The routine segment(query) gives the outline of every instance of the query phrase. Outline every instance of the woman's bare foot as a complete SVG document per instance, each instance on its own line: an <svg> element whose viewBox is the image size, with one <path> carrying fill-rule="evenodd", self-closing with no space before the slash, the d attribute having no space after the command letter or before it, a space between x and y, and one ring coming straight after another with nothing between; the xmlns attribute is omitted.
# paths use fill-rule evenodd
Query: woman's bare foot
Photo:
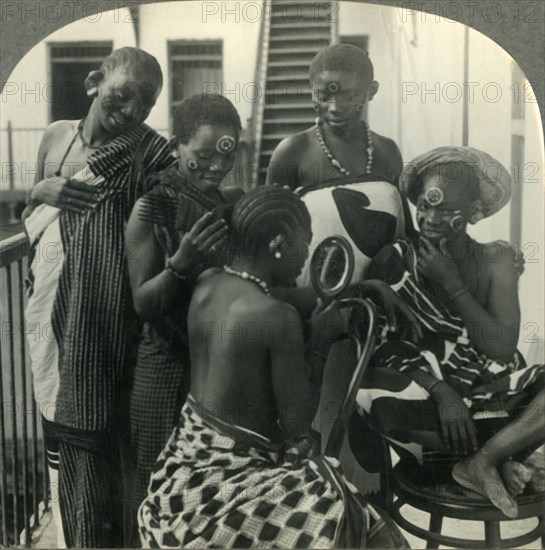
<svg viewBox="0 0 545 550"><path fill-rule="evenodd" d="M486 497L509 518L516 518L518 515L518 506L507 490L497 469L489 460L482 448L481 450L458 462L453 466L452 475L456 482L466 488L474 491Z"/></svg>
<svg viewBox="0 0 545 550"><path fill-rule="evenodd" d="M508 460L499 467L498 469L507 489L512 496L516 496L521 494L532 477L532 472L524 464L512 460Z"/></svg>

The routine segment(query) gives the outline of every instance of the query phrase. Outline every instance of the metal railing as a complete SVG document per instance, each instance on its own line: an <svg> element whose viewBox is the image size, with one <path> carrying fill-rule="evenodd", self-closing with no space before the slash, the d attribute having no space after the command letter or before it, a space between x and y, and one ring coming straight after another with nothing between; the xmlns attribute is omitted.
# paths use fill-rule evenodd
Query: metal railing
<svg viewBox="0 0 545 550"><path fill-rule="evenodd" d="M264 93L267 75L267 64L269 52L269 40L271 20L271 8L272 0L263 0L263 12L261 20L260 34L258 40L258 50L256 59L255 80L256 84L262 91L258 100L254 102L252 111L252 136L254 141L253 158L253 164L255 171L255 181L258 182L261 147L261 140L263 128L263 120L265 104L265 93Z"/></svg>
<svg viewBox="0 0 545 550"><path fill-rule="evenodd" d="M40 127L30 128L17 128L13 127L11 121L7 121L6 127L0 129L0 156L1 168L0 191L7 191L21 189L26 190L33 185L36 169L36 162L39 145L45 129Z"/></svg>
<svg viewBox="0 0 545 550"><path fill-rule="evenodd" d="M27 270L28 240L25 234L21 233L0 242L0 327L1 331L0 374L0 546L19 545L23 539L26 546L30 546L32 531L39 525L41 513L48 509L48 484L45 451L37 407L33 397L25 328L24 313L26 299L24 285Z"/></svg>

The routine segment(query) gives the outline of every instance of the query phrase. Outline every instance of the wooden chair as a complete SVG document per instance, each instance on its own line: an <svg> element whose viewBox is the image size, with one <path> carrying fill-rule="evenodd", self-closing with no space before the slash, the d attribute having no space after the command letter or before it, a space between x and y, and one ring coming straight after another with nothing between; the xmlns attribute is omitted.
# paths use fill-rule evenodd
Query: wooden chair
<svg viewBox="0 0 545 550"><path fill-rule="evenodd" d="M381 479L381 490L376 501L383 506L398 525L409 533L425 540L428 548L438 548L439 544L459 548L516 548L541 538L542 548L545 544L545 493L523 495L517 498L519 514L516 520L537 517L538 525L518 537L502 538L499 524L504 521L513 521L494 506L485 497L461 487L454 480L450 482L431 480L427 480L420 470L412 462L400 460L394 467L392 463L390 447L387 441L377 432L368 426L368 432L359 435L366 437L366 443L378 450L378 460L374 463ZM484 523L484 540L469 539L463 536L454 537L441 533L444 518L463 520L479 521ZM422 528L410 520L402 508L407 505L428 513L430 517L428 529Z"/></svg>

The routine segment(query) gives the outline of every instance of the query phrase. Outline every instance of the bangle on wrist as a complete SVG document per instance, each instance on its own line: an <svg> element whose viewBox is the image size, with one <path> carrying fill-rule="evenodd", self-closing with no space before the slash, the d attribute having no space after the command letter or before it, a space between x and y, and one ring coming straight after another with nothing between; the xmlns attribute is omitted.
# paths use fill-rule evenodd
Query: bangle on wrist
<svg viewBox="0 0 545 550"><path fill-rule="evenodd" d="M187 275L180 273L179 272L175 270L171 263L171 258L167 258L165 264L165 270L172 276L178 280L186 282L190 279Z"/></svg>
<svg viewBox="0 0 545 550"><path fill-rule="evenodd" d="M431 393L436 386L443 382L443 380L437 379L438 380L434 380L430 386L428 387L426 391L431 395Z"/></svg>
<svg viewBox="0 0 545 550"><path fill-rule="evenodd" d="M326 355L316 350L315 350L310 349L306 351L306 355L315 355L320 358L325 362L327 357Z"/></svg>
<svg viewBox="0 0 545 550"><path fill-rule="evenodd" d="M25 202L27 206L34 207L38 205L39 203L32 195L33 190L32 189L27 192Z"/></svg>
<svg viewBox="0 0 545 550"><path fill-rule="evenodd" d="M453 292L448 295L448 301L453 302L463 295L469 292L469 288L465 285Z"/></svg>

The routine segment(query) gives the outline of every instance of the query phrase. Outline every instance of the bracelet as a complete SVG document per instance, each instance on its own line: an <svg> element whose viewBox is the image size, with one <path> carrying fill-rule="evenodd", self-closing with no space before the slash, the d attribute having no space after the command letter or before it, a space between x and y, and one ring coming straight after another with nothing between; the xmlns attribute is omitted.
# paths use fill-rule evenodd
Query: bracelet
<svg viewBox="0 0 545 550"><path fill-rule="evenodd" d="M324 361L326 361L327 357L323 354L315 350L310 349L305 352L306 355L311 355L311 354L315 355L320 358Z"/></svg>
<svg viewBox="0 0 545 550"><path fill-rule="evenodd" d="M165 270L175 278L180 281L184 281L187 282L189 278L187 275L179 273L179 272L174 269L171 263L171 258L167 258L165 264Z"/></svg>
<svg viewBox="0 0 545 550"><path fill-rule="evenodd" d="M466 286L464 286L448 295L448 299L450 302L454 302L456 300L464 294L469 292L469 288Z"/></svg>
<svg viewBox="0 0 545 550"><path fill-rule="evenodd" d="M426 391L431 395L432 390L439 384L442 382L443 382L443 380L437 379L428 387Z"/></svg>
<svg viewBox="0 0 545 550"><path fill-rule="evenodd" d="M34 208L35 207L39 204L39 201L38 201L32 197L32 189L27 192L25 200L25 204L30 207Z"/></svg>

